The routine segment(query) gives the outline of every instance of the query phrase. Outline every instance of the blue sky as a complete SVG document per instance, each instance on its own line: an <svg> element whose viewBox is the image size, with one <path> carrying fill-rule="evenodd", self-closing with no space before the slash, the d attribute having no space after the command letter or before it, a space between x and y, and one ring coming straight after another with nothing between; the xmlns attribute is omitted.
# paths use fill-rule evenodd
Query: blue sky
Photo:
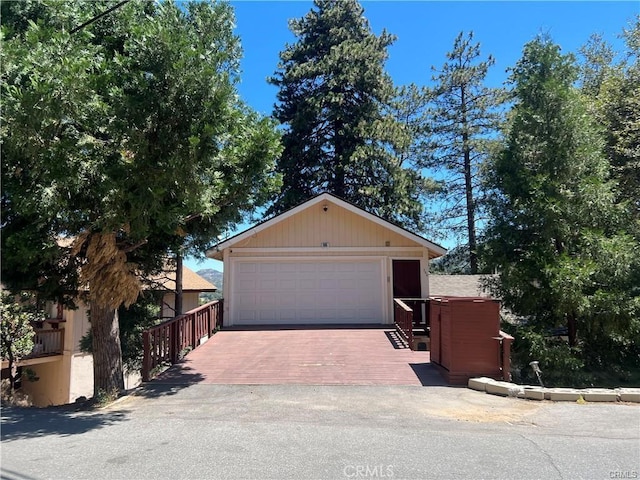
<svg viewBox="0 0 640 480"><path fill-rule="evenodd" d="M520 58L523 46L540 33L547 33L566 52L577 52L593 33L599 33L619 51L623 46L618 36L640 10L639 1L614 2L576 1L555 2L549 1L526 2L522 1L471 2L457 1L361 1L374 33L379 34L384 29L398 38L389 49L389 59L386 66L396 85L410 84L429 85L431 76L431 66L441 67L459 31L473 31L476 41L480 42L483 56L493 55L497 62L487 77L487 84L501 86L509 76L506 70ZM236 14L236 32L243 44L242 80L238 90L243 99L256 110L267 115L271 114L278 90L265 80L276 71L280 51L288 43L295 43L295 38L288 29L288 19L303 17L314 5L308 1L232 1ZM214 268L222 271L222 263L211 260L200 262L189 258L185 263L190 269Z"/></svg>

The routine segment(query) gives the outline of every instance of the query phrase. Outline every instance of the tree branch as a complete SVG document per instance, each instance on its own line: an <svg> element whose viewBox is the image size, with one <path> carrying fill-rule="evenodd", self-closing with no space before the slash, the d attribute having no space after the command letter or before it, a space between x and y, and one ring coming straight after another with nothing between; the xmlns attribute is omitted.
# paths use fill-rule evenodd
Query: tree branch
<svg viewBox="0 0 640 480"><path fill-rule="evenodd" d="M69 34L74 34L85 27L93 23L104 16L121 7L131 0L124 0L119 3L101 13L71 30Z"/></svg>

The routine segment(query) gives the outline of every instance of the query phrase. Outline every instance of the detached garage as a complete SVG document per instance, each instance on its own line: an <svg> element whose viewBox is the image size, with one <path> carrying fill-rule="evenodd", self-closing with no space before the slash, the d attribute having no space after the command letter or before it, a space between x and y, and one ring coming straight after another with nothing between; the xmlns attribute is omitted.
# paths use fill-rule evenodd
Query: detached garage
<svg viewBox="0 0 640 480"><path fill-rule="evenodd" d="M224 317L226 326L263 325L338 324L393 324L392 297L428 297L428 260L445 254L445 249L417 235L388 222L326 192L290 210L257 225L221 243L207 252L207 256L224 262L225 308Z"/></svg>

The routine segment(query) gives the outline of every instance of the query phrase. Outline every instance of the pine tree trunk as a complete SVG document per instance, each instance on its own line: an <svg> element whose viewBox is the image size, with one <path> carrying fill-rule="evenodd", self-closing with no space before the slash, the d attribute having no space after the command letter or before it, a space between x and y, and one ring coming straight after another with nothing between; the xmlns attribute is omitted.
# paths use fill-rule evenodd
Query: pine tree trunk
<svg viewBox="0 0 640 480"><path fill-rule="evenodd" d="M92 344L94 372L94 398L101 392L110 395L119 392L124 389L122 354L119 333L119 326L117 309L102 306L93 301L90 303L92 334Z"/></svg>
<svg viewBox="0 0 640 480"><path fill-rule="evenodd" d="M335 171L334 184L332 193L341 198L345 198L345 172L344 167L339 160L336 164Z"/></svg>
<svg viewBox="0 0 640 480"><path fill-rule="evenodd" d="M471 149L469 143L469 135L467 131L467 118L466 113L467 109L466 100L466 92L464 87L461 87L461 94L462 125L463 129L462 139L463 143L465 189L466 199L467 223L470 268L471 274L477 274L478 270L477 247L475 223L475 206L473 196L473 189L471 163Z"/></svg>
<svg viewBox="0 0 640 480"><path fill-rule="evenodd" d="M345 198L345 160L343 157L344 153L342 143L343 141L341 137L343 125L341 121L335 121L334 128L334 161L333 184L331 190L332 193L341 198Z"/></svg>
<svg viewBox="0 0 640 480"><path fill-rule="evenodd" d="M464 152L465 172L466 205L467 213L468 240L469 250L469 257L471 274L477 274L478 270L477 245L475 223L475 206L473 196L473 190L471 174L470 154L468 150Z"/></svg>

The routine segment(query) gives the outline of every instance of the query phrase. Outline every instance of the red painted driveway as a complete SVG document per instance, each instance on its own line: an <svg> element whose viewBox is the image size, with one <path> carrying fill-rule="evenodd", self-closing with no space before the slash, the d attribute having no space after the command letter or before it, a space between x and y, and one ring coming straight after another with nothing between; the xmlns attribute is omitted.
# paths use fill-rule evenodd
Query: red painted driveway
<svg viewBox="0 0 640 480"><path fill-rule="evenodd" d="M400 342L394 330L390 328L317 328L302 327L294 329L273 329L223 330L217 333L207 342L188 354L184 360L159 376L156 381L161 383L250 384L362 385L445 385L446 383L431 364L429 352L421 351L412 351Z"/></svg>

